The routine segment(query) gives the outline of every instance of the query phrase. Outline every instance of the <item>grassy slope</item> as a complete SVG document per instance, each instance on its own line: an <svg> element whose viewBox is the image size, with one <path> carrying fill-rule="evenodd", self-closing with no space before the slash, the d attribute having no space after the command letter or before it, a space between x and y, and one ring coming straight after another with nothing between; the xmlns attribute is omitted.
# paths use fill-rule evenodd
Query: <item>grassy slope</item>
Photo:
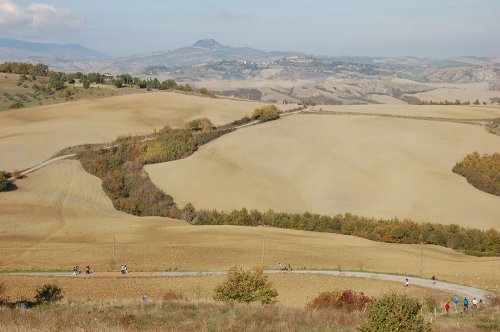
<svg viewBox="0 0 500 332"><path fill-rule="evenodd" d="M20 75L16 74L10 74L0 73L0 111L8 110L9 106L16 101L22 101L25 106L25 108L36 107L43 105L51 105L69 102L64 98L60 97L56 94L53 96L46 97L42 96L36 96L32 87L34 82L24 81L22 86L18 86L17 83ZM73 86L76 86L78 93L72 96L70 101L84 100L131 94L142 93L146 91L136 88L125 88L117 89L110 85L105 85L98 87L95 85L88 89L83 89L80 83Z"/></svg>
<svg viewBox="0 0 500 332"><path fill-rule="evenodd" d="M2 237L0 270L24 269L48 269L67 270L76 263L82 266L89 264L98 271L111 270L112 248L113 238L116 237L116 268L125 263L133 270L166 270L170 269L189 270L226 269L236 264L254 266L261 263L263 241L265 239L264 266L275 268L278 262L288 262L295 268L311 268L376 271L415 275L420 273L421 249L419 245L399 245L374 242L351 236L279 229L226 226L192 226L180 221L163 218L139 218L116 212L102 190L98 179L84 172L77 161L62 161L43 169L18 182L18 190L7 193L0 193L0 226ZM441 247L423 246L423 276L435 274L440 279L498 290L498 277L495 273L500 267L500 258L480 258L468 256Z"/></svg>

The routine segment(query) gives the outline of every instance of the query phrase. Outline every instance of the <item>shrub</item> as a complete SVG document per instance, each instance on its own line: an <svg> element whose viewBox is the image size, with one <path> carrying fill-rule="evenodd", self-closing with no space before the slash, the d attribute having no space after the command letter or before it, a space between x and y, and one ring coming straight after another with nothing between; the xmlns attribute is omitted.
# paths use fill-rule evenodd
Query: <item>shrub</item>
<svg viewBox="0 0 500 332"><path fill-rule="evenodd" d="M403 294L388 293L374 303L371 307L368 315L369 321L357 329L363 332L382 331L386 332L397 331L412 331L419 332L430 331L430 326L424 322L422 315L420 314L421 306L418 301Z"/></svg>
<svg viewBox="0 0 500 332"><path fill-rule="evenodd" d="M252 114L252 119L261 121L262 122L274 120L279 118L279 111L276 106L272 105L268 105L254 110Z"/></svg>
<svg viewBox="0 0 500 332"><path fill-rule="evenodd" d="M234 266L229 272L225 281L214 289L214 300L232 304L236 302L245 303L249 303L259 301L263 304L271 304L276 302L278 294L276 289L272 288L272 284L264 274L262 268L257 268L254 272L248 271L240 271Z"/></svg>
<svg viewBox="0 0 500 332"><path fill-rule="evenodd" d="M24 107L25 105L20 101L16 101L18 102L15 102L10 105L9 105L8 109L19 109Z"/></svg>
<svg viewBox="0 0 500 332"><path fill-rule="evenodd" d="M163 295L163 301L177 301L186 300L187 298L180 290L176 290L168 289Z"/></svg>
<svg viewBox="0 0 500 332"><path fill-rule="evenodd" d="M351 290L346 290L342 291L324 292L321 293L307 304L306 308L311 310L318 309L340 309L350 311L359 311L364 309L369 304L373 302L373 298L366 296L363 292L357 293Z"/></svg>
<svg viewBox="0 0 500 332"><path fill-rule="evenodd" d="M189 130L196 130L194 131L204 130L206 131L214 129L215 127L212 123L208 118L203 118L199 119L196 119L191 121L186 124L186 128Z"/></svg>
<svg viewBox="0 0 500 332"><path fill-rule="evenodd" d="M54 284L46 284L36 290L35 300L37 304L49 303L54 302L61 300L62 300L63 296L63 293L61 288Z"/></svg>
<svg viewBox="0 0 500 332"><path fill-rule="evenodd" d="M436 307L437 309L437 303L436 299L431 296L427 296L424 300L426 310L431 313L433 313L435 309Z"/></svg>
<svg viewBox="0 0 500 332"><path fill-rule="evenodd" d="M86 80L84 81L83 82L83 88L85 89L89 89L90 87L90 82Z"/></svg>
<svg viewBox="0 0 500 332"><path fill-rule="evenodd" d="M0 170L0 192L5 191L9 188L10 184L10 183L8 180L8 176L5 172L1 172Z"/></svg>

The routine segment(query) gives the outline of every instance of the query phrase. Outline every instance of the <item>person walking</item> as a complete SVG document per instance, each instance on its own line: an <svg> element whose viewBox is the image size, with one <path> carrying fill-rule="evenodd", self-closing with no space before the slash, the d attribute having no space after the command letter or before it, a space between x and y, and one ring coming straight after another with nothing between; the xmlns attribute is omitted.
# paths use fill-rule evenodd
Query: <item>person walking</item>
<svg viewBox="0 0 500 332"><path fill-rule="evenodd" d="M88 264L86 267L86 274L89 275L91 273L90 268L90 267Z"/></svg>
<svg viewBox="0 0 500 332"><path fill-rule="evenodd" d="M405 287L409 287L409 282L408 278L406 278L405 285Z"/></svg>
<svg viewBox="0 0 500 332"><path fill-rule="evenodd" d="M455 295L454 298L454 302L455 310L457 313L458 309L458 305L459 299L458 295Z"/></svg>
<svg viewBox="0 0 500 332"><path fill-rule="evenodd" d="M445 305L445 310L446 314L449 314L450 306L449 302L448 301Z"/></svg>
<svg viewBox="0 0 500 332"><path fill-rule="evenodd" d="M431 278L433 286L434 285L436 284L436 278L434 274Z"/></svg>
<svg viewBox="0 0 500 332"><path fill-rule="evenodd" d="M476 298L473 298L472 305L473 309L477 309L477 306L478 302Z"/></svg>
<svg viewBox="0 0 500 332"><path fill-rule="evenodd" d="M468 309L469 302L467 298L468 297L465 297L463 303L464 307L464 311L467 311Z"/></svg>
<svg viewBox="0 0 500 332"><path fill-rule="evenodd" d="M149 300L148 295L146 294L144 294L142 300L143 298L143 304L147 304Z"/></svg>

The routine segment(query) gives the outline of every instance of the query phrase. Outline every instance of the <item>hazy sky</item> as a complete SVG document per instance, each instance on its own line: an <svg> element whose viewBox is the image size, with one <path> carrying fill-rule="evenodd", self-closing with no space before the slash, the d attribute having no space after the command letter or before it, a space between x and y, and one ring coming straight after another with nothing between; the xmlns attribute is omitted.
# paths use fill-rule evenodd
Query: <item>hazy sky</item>
<svg viewBox="0 0 500 332"><path fill-rule="evenodd" d="M285 50L326 55L348 55L395 56L402 55L425 56L476 55L500 55L500 0L265 0L181 0L177 1L165 0L35 0L0 0L0 37L17 38L32 41L60 43L78 43L111 55L167 50L190 45L199 39L213 38L226 45L233 46L247 46L267 50Z"/></svg>

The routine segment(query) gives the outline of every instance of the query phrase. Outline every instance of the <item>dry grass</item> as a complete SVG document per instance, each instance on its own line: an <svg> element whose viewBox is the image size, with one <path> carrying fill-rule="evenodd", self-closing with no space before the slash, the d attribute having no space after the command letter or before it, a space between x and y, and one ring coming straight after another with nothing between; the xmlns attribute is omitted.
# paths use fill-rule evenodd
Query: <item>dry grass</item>
<svg viewBox="0 0 500 332"><path fill-rule="evenodd" d="M88 264L97 271L111 271L114 236L116 238L115 271L119 269L120 264L127 264L131 271L176 270L205 270L226 269L238 263L250 268L261 263L263 242L265 238L264 266L276 269L278 262L289 263L295 268L307 268L357 270L387 272L419 276L421 249L419 245L403 245L379 243L351 236L269 228L257 228L230 226L193 226L181 221L164 218L149 217L141 218L120 213L113 209L109 200L103 192L98 179L84 172L77 161L61 161L38 171L17 182L18 190L0 194L0 258L0 270L70 270L76 263L83 267ZM429 277L434 274L440 279L498 290L499 280L496 272L500 267L500 258L467 256L441 247L423 246L423 275Z"/></svg>
<svg viewBox="0 0 500 332"><path fill-rule="evenodd" d="M294 115L280 120L234 132L208 144L186 159L161 164L149 165L145 168L156 185L173 196L180 205L190 202L197 208L230 210L242 208L294 212L312 212L330 215L347 212L359 215L379 218L406 217L419 222L452 223L484 229L500 227L500 198L477 190L450 169L469 152L492 153L500 150L500 137L489 134L481 127L437 122L370 117L314 115ZM422 106L414 110L429 111Z"/></svg>
<svg viewBox="0 0 500 332"><path fill-rule="evenodd" d="M320 108L324 111L335 111L361 113L375 113L401 115L410 116L433 117L437 117L457 119L487 119L500 117L500 106L487 106L463 105L459 106L449 105L450 106L442 105L378 105L356 105L328 106L322 105L316 106L312 109L319 110ZM455 99L447 99L450 101L455 101Z"/></svg>
<svg viewBox="0 0 500 332"><path fill-rule="evenodd" d="M225 276L183 277L163 277L157 278L122 276L117 271L114 277L83 276L75 277L6 276L0 274L0 282L6 285L5 295L12 301L32 298L37 288L47 283L54 283L63 289L65 301L122 300L141 300L143 293L147 294L153 303L166 299L171 300L186 299L192 301L211 301L215 287L224 281ZM299 275L282 273L284 274L272 274L268 277L278 292L278 300L279 304L287 307L302 308L322 291L328 291L349 289L364 293L369 296L378 297L388 292L393 291L406 294L423 300L426 296L432 296L441 304L451 300L453 295L446 292L414 286L405 289L402 283L360 278L352 278L317 275Z"/></svg>
<svg viewBox="0 0 500 332"><path fill-rule="evenodd" d="M23 102L25 107L37 107L41 105L51 105L69 102L64 97L60 97L57 93L49 97L39 96L35 96L32 87L34 82L24 81L23 85L17 86L20 75L16 74L10 74L0 73L0 111L4 111L8 109L9 105L13 103L13 100L20 100L19 95L25 95ZM77 92L78 93L71 96L71 101L94 99L131 94L142 93L146 91L136 88L124 88L118 89L111 85L100 86L93 84L91 89L83 89L81 84L75 84L74 87L78 87ZM7 93L10 97L4 94Z"/></svg>
<svg viewBox="0 0 500 332"><path fill-rule="evenodd" d="M28 331L33 330L52 331L56 330L75 331L85 330L114 331L158 330L167 331L339 331L355 331L355 327L364 321L365 313L355 313L320 311L309 311L302 309L293 309L275 306L271 307L243 306L232 307L210 303L175 303L170 302L142 305L136 302L125 303L121 302L87 303L72 303L68 305L56 305L35 310L24 311L4 309L0 308L0 329L11 331Z"/></svg>
<svg viewBox="0 0 500 332"><path fill-rule="evenodd" d="M225 124L249 114L256 108L262 106L262 103L208 98L163 91L81 101L62 104L1 112L0 117L0 170L24 169L51 156L66 147L88 143L102 143L112 141L121 135L134 134L148 134L167 125L174 127L183 127L187 121L207 116L214 124Z"/></svg>

